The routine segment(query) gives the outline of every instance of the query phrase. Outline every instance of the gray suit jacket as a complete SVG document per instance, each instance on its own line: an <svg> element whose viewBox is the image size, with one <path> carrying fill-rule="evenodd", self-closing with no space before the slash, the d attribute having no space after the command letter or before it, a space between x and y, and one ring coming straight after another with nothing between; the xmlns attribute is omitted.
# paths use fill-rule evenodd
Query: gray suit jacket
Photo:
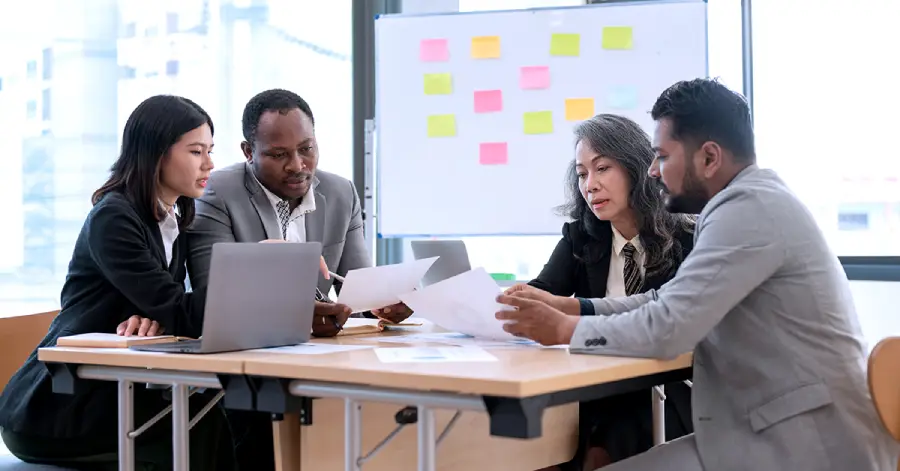
<svg viewBox="0 0 900 471"><path fill-rule="evenodd" d="M218 242L258 242L262 240L282 238L276 214L264 191L247 164L240 163L215 171L210 175L204 195L195 202L196 217L188 232L188 269L192 287L197 288L207 285L212 245ZM372 266L372 260L366 247L359 199L353 184L339 176L318 169L316 173L315 199L316 209L305 217L306 239L311 242L322 242L323 256L329 268L343 277L349 270ZM321 278L318 286L323 293L329 293L332 281Z"/></svg>
<svg viewBox="0 0 900 471"><path fill-rule="evenodd" d="M686 352L694 352L693 419L699 454L705 470L859 471L896 469L898 449L878 420L867 389L866 351L846 276L809 211L774 172L751 166L740 173L725 189L711 199L698 219L694 248L673 279L658 290L626 298L592 300L597 317L581 318L570 346L575 352L605 355L670 358Z"/></svg>

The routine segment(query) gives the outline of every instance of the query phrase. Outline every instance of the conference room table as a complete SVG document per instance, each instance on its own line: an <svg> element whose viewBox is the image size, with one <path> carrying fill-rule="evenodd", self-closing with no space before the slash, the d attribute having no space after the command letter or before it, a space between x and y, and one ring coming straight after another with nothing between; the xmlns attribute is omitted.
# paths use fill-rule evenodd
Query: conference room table
<svg viewBox="0 0 900 471"><path fill-rule="evenodd" d="M312 343L362 346L355 350L309 355L260 350L214 354L168 354L109 348L50 347L39 350L39 357L51 371L55 393L72 393L82 381L109 381L118 382L119 470L134 470L134 437L152 423L134 427L132 387L136 382L172 387L173 470L188 471L188 429L220 399L225 408L272 413L276 464L278 471L335 470L391 470L416 469L423 471L486 468L494 470L535 469L569 460L576 450L578 429L578 402L690 379L692 358L688 353L670 361L572 354L565 348L543 348L536 346L483 347L497 360L478 362L426 362L391 363L380 361L373 348L412 346L395 337L385 344L383 338L402 336L411 332L389 332L316 340ZM188 398L196 388L219 390L213 401L194 418L189 417ZM660 406L653 423L658 443L663 425ZM408 429L415 427L415 454Z"/></svg>

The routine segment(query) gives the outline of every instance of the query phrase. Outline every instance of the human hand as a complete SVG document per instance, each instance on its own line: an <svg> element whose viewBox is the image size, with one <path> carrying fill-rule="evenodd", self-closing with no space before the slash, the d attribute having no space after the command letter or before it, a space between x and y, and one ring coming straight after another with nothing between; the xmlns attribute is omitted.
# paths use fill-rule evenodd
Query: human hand
<svg viewBox="0 0 900 471"><path fill-rule="evenodd" d="M312 329L312 335L316 337L335 337L342 329L342 327L351 314L351 310L348 306L341 304L322 302L316 301L315 305Z"/></svg>
<svg viewBox="0 0 900 471"><path fill-rule="evenodd" d="M394 324L398 324L405 320L413 314L413 311L404 303L400 302L380 309L375 309L371 310L371 313L380 319Z"/></svg>
<svg viewBox="0 0 900 471"><path fill-rule="evenodd" d="M129 318L118 325L116 331L117 335L124 336L155 336L164 334L164 328L156 321L136 315L134 315Z"/></svg>
<svg viewBox="0 0 900 471"><path fill-rule="evenodd" d="M580 314L580 305L577 299L570 297L557 296L524 283L519 283L507 289L504 293L505 295L539 301L567 314L576 316Z"/></svg>
<svg viewBox="0 0 900 471"><path fill-rule="evenodd" d="M330 274L327 265L323 256L320 256L320 265L319 269L325 279L330 279ZM287 241L280 239L266 239L259 242L261 243L286 243Z"/></svg>
<svg viewBox="0 0 900 471"><path fill-rule="evenodd" d="M498 296L497 301L502 304L512 306L516 310L505 310L496 312L495 316L497 320L508 321L503 326L504 330L517 336L527 338L546 346L570 344L579 320L541 301L522 297L503 295Z"/></svg>

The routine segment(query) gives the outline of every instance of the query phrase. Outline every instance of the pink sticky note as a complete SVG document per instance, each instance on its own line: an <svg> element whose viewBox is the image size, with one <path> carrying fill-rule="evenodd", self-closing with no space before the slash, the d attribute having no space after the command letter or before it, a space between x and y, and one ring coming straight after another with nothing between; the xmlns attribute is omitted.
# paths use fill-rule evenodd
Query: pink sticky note
<svg viewBox="0 0 900 471"><path fill-rule="evenodd" d="M520 68L520 87L523 89L544 89L550 87L550 72L548 66L526 66Z"/></svg>
<svg viewBox="0 0 900 471"><path fill-rule="evenodd" d="M496 142L494 143L481 143L480 148L479 163L483 165L503 165L508 163L508 148L506 142Z"/></svg>
<svg viewBox="0 0 900 471"><path fill-rule="evenodd" d="M482 91L474 91L474 108L476 113L484 113L500 111L502 110L502 90L486 90Z"/></svg>
<svg viewBox="0 0 900 471"><path fill-rule="evenodd" d="M448 41L445 39L425 39L420 42L420 60L426 62L439 62L449 60L449 56Z"/></svg>

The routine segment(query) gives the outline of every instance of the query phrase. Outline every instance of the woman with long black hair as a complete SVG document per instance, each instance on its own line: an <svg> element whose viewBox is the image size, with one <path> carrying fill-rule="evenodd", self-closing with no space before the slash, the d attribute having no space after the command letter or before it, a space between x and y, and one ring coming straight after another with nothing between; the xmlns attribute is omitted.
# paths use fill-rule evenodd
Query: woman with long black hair
<svg viewBox="0 0 900 471"><path fill-rule="evenodd" d="M121 323L131 334L150 335L161 332L188 337L201 336L205 290L185 292L186 239L178 236L190 225L194 216L194 198L201 196L213 164L210 156L213 146L213 122L207 113L194 102L178 96L154 96L141 103L128 118L123 133L121 152L106 183L92 195L93 206L76 241L67 276L61 294L61 310L38 348L55 346L59 337L92 332L116 332ZM73 395L53 394L48 369L38 360L36 349L9 382L0 399L0 434L7 448L22 461L80 469L117 469L117 386L111 382L88 382ZM224 416L216 407L190 430L190 469L195 470L225 470L233 468L233 449ZM136 469L172 469L171 427L164 420L137 437L135 447ZM168 406L161 391L134 385L134 422L141 424ZM202 394L194 394L190 408L199 410L209 399Z"/></svg>

